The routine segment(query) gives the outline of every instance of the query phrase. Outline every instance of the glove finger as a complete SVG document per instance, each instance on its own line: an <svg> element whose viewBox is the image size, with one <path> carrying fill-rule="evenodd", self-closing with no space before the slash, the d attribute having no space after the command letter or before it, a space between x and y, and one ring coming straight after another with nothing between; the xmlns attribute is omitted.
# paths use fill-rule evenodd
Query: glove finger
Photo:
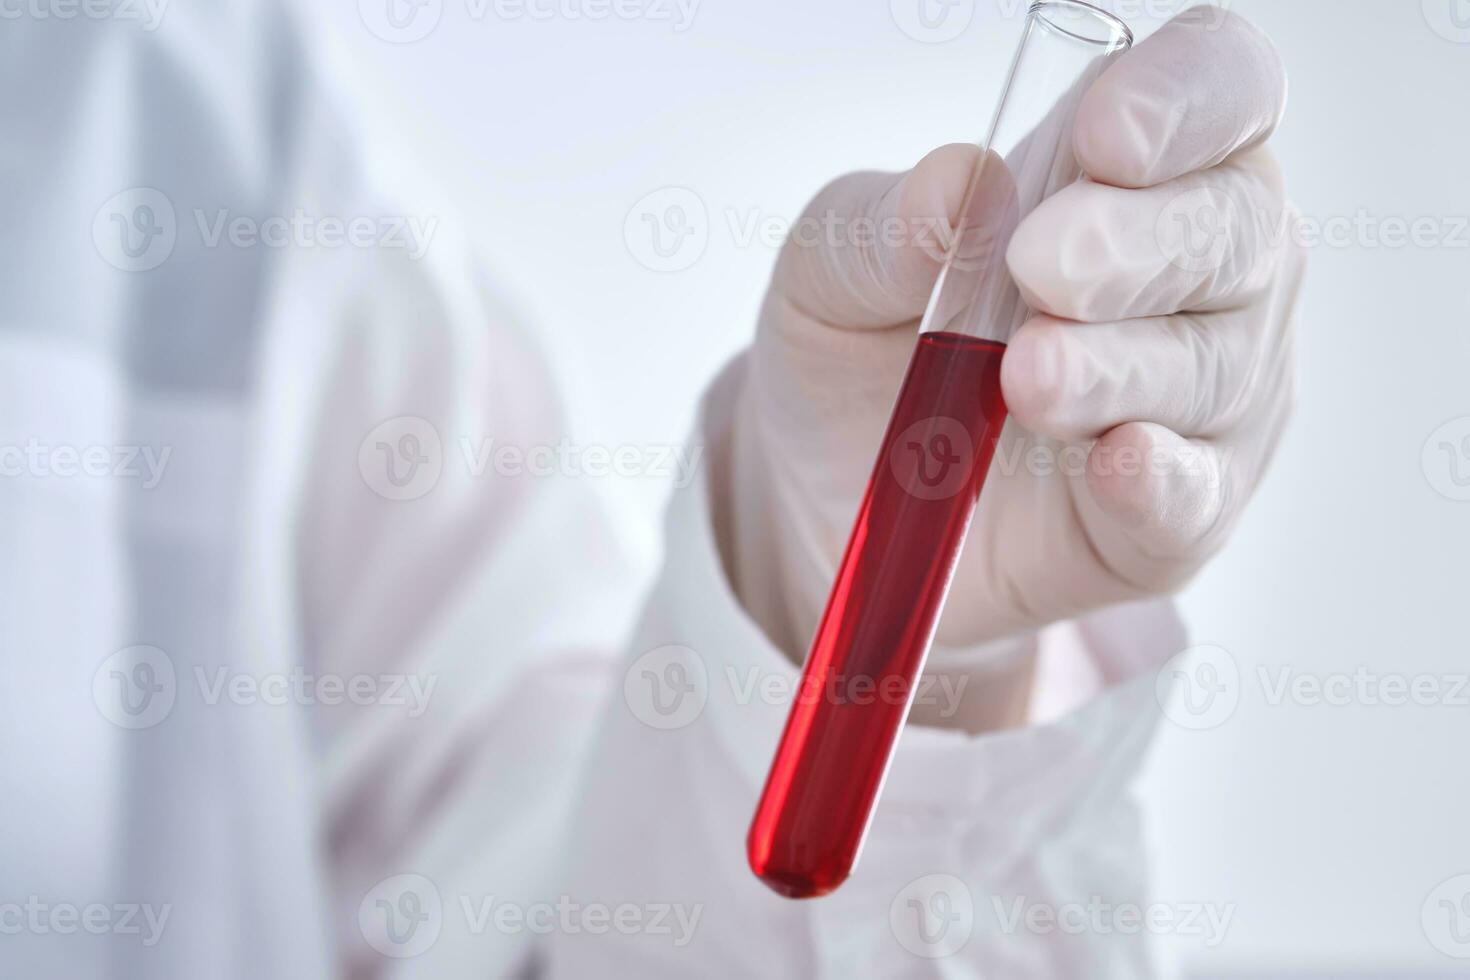
<svg viewBox="0 0 1470 980"><path fill-rule="evenodd" d="M1238 151L1264 143L1280 122L1287 98L1287 79L1279 54L1267 36L1241 16L1211 5L1186 10L1121 58L1089 90L1080 106L1074 134L1077 157L1086 172L1098 181L1122 187L1147 187L1218 165Z"/></svg>
<svg viewBox="0 0 1470 980"><path fill-rule="evenodd" d="M1041 204L1016 230L1007 253L1009 269L1031 309L1067 319L1095 322L1229 308L1247 303L1269 286L1280 253L1290 246L1283 185L1278 166L1263 148L1210 170L1193 173L1147 189L1129 190L1088 181L1071 185Z"/></svg>
<svg viewBox="0 0 1470 980"><path fill-rule="evenodd" d="M811 319L844 329L878 329L912 322L923 314L965 207L965 240L959 249L970 269L992 262L1014 228L1015 189L1004 163L994 156L995 166L986 166L975 194L966 205L966 191L980 151L974 145L952 144L931 152L912 170L904 174L856 173L838 179L819 192L789 236L776 267L774 286L778 296ZM1002 219L1009 213L1010 222L1001 235Z"/></svg>
<svg viewBox="0 0 1470 980"><path fill-rule="evenodd" d="M1066 441L1092 440L1130 421L1154 422L1190 436L1214 436L1237 427L1261 393L1265 364L1286 357L1279 344L1263 344L1258 327L1265 319L1257 308L1248 309L1210 314L1186 314L1098 324L1072 323L1044 315L1031 318L1013 337L1002 365L1002 383L1007 406L1018 423L1031 432Z"/></svg>
<svg viewBox="0 0 1470 980"><path fill-rule="evenodd" d="M1181 587L1221 536L1221 529L1229 524L1237 500L1241 499L1232 457L1210 442L1188 439L1164 426L1132 421L1107 432L1093 446L1087 462L1086 491L1079 503L1079 516L1098 553L1108 555L1110 568L1118 577L1139 588L1151 591Z"/></svg>

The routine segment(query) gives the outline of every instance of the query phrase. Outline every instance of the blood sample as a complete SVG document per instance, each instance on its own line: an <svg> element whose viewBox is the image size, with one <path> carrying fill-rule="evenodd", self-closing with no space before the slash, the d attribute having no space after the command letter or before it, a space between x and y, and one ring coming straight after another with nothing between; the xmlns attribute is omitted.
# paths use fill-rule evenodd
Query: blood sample
<svg viewBox="0 0 1470 980"><path fill-rule="evenodd" d="M1070 143L1076 108L1088 86L1133 40L1124 23L1080 0L1037 0L1028 11L1026 30L987 141L979 157L913 355L814 641L746 843L750 868L774 891L792 899L827 895L846 879L856 864L900 732L912 704L959 556L1006 420L999 374L1007 340L1028 312L1005 268L1004 251L1018 222L1047 197L1081 177Z"/></svg>
<svg viewBox="0 0 1470 980"><path fill-rule="evenodd" d="M922 334L915 351L826 610L811 648L804 678L748 842L751 865L772 888L789 897L812 897L832 891L846 876L866 824L849 817L869 810L880 789L885 762L906 716L925 655L1006 414L999 378L1004 345L952 333Z"/></svg>

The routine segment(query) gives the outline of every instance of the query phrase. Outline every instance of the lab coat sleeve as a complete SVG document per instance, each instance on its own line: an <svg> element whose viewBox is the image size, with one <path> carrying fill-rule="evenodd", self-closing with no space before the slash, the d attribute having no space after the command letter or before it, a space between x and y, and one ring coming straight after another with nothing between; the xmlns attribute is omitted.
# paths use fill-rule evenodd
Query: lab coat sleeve
<svg viewBox="0 0 1470 980"><path fill-rule="evenodd" d="M313 721L322 764L322 816L335 942L344 973L352 977L496 975L523 968L536 936L489 927L481 915L495 902L529 903L550 899L575 784L621 640L638 605L619 545L587 482L502 463L556 447L561 437L549 378L536 354L509 325L509 316L466 268L440 263L459 252L444 246L442 256L422 265L398 256L374 256L370 289L345 302L331 356L321 364L319 405L308 438L311 477L295 524L304 661L311 676L337 679L338 697L315 705ZM413 940L384 942L381 900L396 916L410 890L418 907L435 910ZM354 681L372 693L364 700L351 696Z"/></svg>
<svg viewBox="0 0 1470 980"><path fill-rule="evenodd" d="M294 204L311 214L400 216L434 232L421 246L294 250L279 263L266 307L257 446L259 516L250 543L254 594L269 594L274 581L292 582L290 608L255 609L243 624L294 622L292 635L257 639L257 650L289 645L312 687L306 738L314 749L329 928L341 976L502 976L524 968L538 937L525 930L496 929L482 914L504 901L521 906L550 897L578 774L619 648L631 627L639 587L591 482L556 463L565 434L546 361L480 274L471 249L422 184L382 166L377 143L346 127L337 102L321 97L304 106Z"/></svg>
<svg viewBox="0 0 1470 980"><path fill-rule="evenodd" d="M666 561L605 714L568 855L570 899L588 908L625 906L625 929L563 929L553 938L552 975L743 975L768 977L937 975L1002 977L1145 976L1155 969L1150 944L1135 931L1045 928L1033 907L1064 915L1097 897L1143 905L1148 879L1139 816L1129 787L1158 720L1154 669L1182 645L1182 632L1168 602L1118 608L1042 636L1042 685L1058 663L1085 668L1097 687L1022 728L983 735L909 725L901 739L859 866L845 886L820 900L796 902L776 897L746 867L745 834L786 716L798 669L764 636L733 594L722 555L732 408L745 364L737 360L711 388L695 438L708 462L693 485L675 495L666 517ZM970 663L1013 652L1005 649L950 651Z"/></svg>

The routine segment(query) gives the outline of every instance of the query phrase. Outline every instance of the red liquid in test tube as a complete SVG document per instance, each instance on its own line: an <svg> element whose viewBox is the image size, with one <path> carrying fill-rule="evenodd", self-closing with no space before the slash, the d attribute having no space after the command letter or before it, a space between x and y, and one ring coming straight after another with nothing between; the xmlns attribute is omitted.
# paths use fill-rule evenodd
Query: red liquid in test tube
<svg viewBox="0 0 1470 980"><path fill-rule="evenodd" d="M905 719L948 587L1006 416L999 379L1003 345L947 332L920 336L829 602L811 649L805 675L747 841L750 866L771 888L793 899L828 894L846 878L856 858L866 823L851 816L868 813L876 802L890 754Z"/></svg>

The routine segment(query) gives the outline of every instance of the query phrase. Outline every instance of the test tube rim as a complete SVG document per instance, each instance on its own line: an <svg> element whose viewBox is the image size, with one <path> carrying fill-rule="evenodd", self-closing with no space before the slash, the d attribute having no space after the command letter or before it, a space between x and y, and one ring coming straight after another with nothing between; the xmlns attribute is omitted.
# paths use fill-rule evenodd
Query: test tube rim
<svg viewBox="0 0 1470 980"><path fill-rule="evenodd" d="M1131 48L1135 40L1131 28L1119 17L1085 0L1034 0L1027 13L1047 29L1084 43L1098 46L1106 49ZM1047 16L1048 11L1054 12L1059 8L1066 8L1090 15L1109 29L1108 36L1101 38L1077 33L1062 26L1052 17Z"/></svg>

